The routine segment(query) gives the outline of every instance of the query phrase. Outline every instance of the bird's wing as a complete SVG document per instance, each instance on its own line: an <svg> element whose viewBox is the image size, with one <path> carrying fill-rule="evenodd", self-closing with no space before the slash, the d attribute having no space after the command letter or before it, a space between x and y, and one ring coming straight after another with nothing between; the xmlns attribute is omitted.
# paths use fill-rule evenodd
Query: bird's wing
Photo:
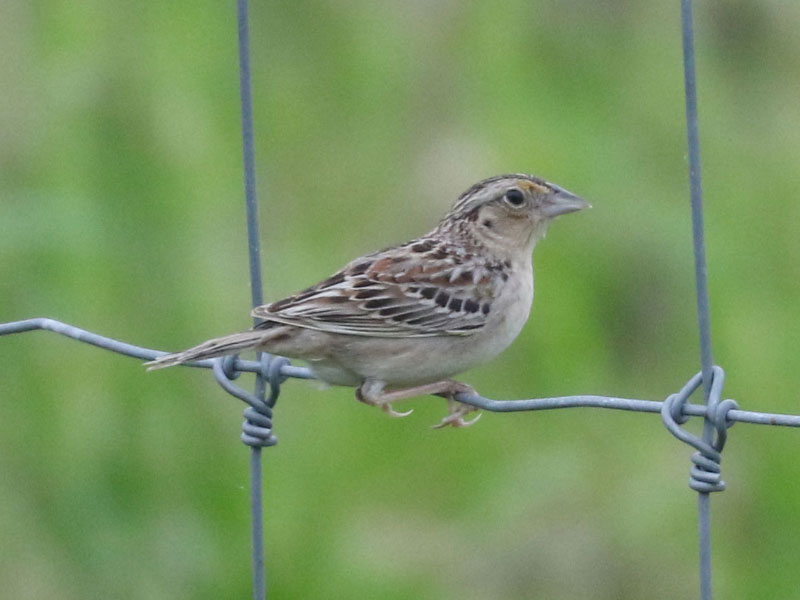
<svg viewBox="0 0 800 600"><path fill-rule="evenodd" d="M340 271L316 285L283 300L254 309L253 316L271 321L340 334L380 337L421 337L445 335L470 335L484 326L500 287L507 278L508 263L493 263L457 245L429 238L423 238L352 261Z"/></svg>

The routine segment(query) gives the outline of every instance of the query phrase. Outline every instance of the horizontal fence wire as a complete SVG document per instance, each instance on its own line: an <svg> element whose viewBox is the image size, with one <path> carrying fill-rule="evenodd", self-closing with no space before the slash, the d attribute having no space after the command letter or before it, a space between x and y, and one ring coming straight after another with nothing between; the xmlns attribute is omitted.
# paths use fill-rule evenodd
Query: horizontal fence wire
<svg viewBox="0 0 800 600"><path fill-rule="evenodd" d="M513 400L495 400L479 395L458 394L458 401L489 411L499 413L549 410L571 408L598 408L647 413L660 414L665 404L661 401L612 397L596 395L576 395L559 397ZM48 318L37 318L0 325L0 336L37 330L46 330L117 353L144 360L152 360L169 353L122 342L103 336ZM734 409L727 412L728 421L763 425L800 427L800 416ZM280 367L280 374L286 377L300 379L315 379L309 368L285 364ZM257 362L236 358L233 368L238 372L261 373L262 366ZM681 408L680 414L686 417L705 417L706 406L685 403ZM186 363L181 366L212 369L218 358Z"/></svg>
<svg viewBox="0 0 800 600"><path fill-rule="evenodd" d="M54 319L46 318L35 318L25 320L0 324L0 336L39 330L50 331L78 341L120 354L147 361L151 361L170 353L163 351L151 349L126 343L73 326ZM258 361L244 360L237 357L233 364L235 371L241 373L261 373L263 367ZM289 365L281 367L281 375L288 377L302 379L314 379L308 368ZM216 359L206 359L183 364L189 367L212 369Z"/></svg>

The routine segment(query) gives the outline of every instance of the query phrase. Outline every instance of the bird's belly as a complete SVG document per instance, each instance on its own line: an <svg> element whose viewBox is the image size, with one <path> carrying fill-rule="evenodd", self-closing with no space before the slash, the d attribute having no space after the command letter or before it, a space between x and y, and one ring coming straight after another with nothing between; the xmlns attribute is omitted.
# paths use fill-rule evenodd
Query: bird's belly
<svg viewBox="0 0 800 600"><path fill-rule="evenodd" d="M382 338L351 336L338 338L338 346L330 359L311 363L312 368L321 380L338 385L357 385L365 379L370 378L384 381L390 386L404 386L417 385L449 378L468 369L492 359L508 347L518 335L527 320L531 302L511 303L505 310L501 310L486 327L469 336L447 336L404 338Z"/></svg>
<svg viewBox="0 0 800 600"><path fill-rule="evenodd" d="M334 360L310 360L307 361L314 376L318 379L328 384L340 386L346 386L357 387L363 382L365 378L354 371Z"/></svg>
<svg viewBox="0 0 800 600"><path fill-rule="evenodd" d="M384 381L390 386L418 385L448 378L492 357L496 352L477 336L462 337L452 336L408 338L377 338L353 336L335 353L335 359L313 362L310 367L322 380L339 385L356 385L368 378Z"/></svg>

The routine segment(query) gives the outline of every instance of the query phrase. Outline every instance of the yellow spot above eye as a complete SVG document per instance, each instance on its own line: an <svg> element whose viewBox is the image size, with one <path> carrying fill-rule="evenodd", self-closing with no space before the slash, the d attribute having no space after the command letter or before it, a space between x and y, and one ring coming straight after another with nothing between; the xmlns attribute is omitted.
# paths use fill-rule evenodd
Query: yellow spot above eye
<svg viewBox="0 0 800 600"><path fill-rule="evenodd" d="M536 183L531 181L526 180L520 182L520 187L526 190L535 194L548 194L551 190L545 186Z"/></svg>

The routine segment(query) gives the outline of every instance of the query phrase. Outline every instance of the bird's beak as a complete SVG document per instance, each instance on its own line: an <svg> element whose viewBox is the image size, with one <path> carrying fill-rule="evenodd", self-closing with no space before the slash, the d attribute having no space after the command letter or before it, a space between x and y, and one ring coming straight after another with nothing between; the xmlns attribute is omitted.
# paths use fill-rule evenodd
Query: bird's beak
<svg viewBox="0 0 800 600"><path fill-rule="evenodd" d="M541 209L543 214L549 218L553 218L565 214L579 211L588 208L592 206L584 199L561 188L556 188L556 192L548 197Z"/></svg>

